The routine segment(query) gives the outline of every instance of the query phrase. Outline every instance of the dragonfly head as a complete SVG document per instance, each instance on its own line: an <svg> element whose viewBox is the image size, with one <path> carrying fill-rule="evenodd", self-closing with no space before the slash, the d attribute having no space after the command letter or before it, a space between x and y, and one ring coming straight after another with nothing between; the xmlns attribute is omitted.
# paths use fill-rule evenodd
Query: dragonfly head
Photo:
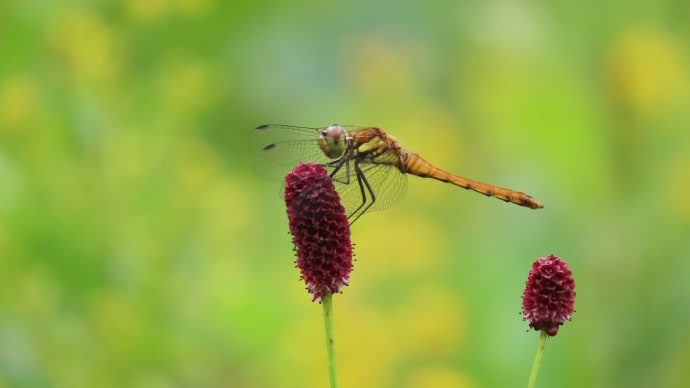
<svg viewBox="0 0 690 388"><path fill-rule="evenodd" d="M320 137L318 139L318 145L327 157L331 159L336 159L342 156L347 147L347 133L343 127L336 125L331 125L321 131Z"/></svg>

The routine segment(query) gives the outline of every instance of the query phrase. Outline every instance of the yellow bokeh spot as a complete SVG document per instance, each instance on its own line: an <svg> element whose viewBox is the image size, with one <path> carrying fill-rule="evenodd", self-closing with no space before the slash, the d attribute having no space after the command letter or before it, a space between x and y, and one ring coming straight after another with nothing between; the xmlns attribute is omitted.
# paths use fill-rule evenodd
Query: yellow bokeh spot
<svg viewBox="0 0 690 388"><path fill-rule="evenodd" d="M404 48L400 45L396 46L391 40L391 36L385 32L381 32L362 36L358 36L345 44L343 51L343 59L347 64L346 69L350 72L350 76L359 90L361 90L363 95L372 96L384 96L400 98L401 94L395 97L394 93L404 90L411 93L413 83L417 80L412 76L415 72L412 66L411 59L423 57L423 53L413 50L409 42Z"/></svg>
<svg viewBox="0 0 690 388"><path fill-rule="evenodd" d="M369 305L358 302L355 289L345 289L346 298L337 298L335 315L336 319L336 326L345 328L338 335L336 347L344 359L358 359L358 362L348 362L340 365L344 385L356 386L366 382L365 386L384 386L398 378L401 373L407 373L407 361L411 358L438 363L462 353L466 336L465 311L462 301L452 289L431 282L418 285L412 290L400 293L395 302L384 306ZM449 378L449 382L457 380ZM367 328L362 330L352 328Z"/></svg>
<svg viewBox="0 0 690 388"><path fill-rule="evenodd" d="M36 90L34 83L29 77L23 74L19 74L8 78L4 81L4 85L0 86L0 132L5 132L17 130L27 125L36 112L37 101Z"/></svg>
<svg viewBox="0 0 690 388"><path fill-rule="evenodd" d="M41 269L36 268L26 272L20 272L16 274L10 285L18 297L11 301L23 316L32 317L41 317L54 314L54 310L58 300L62 297L60 287L55 282L53 274Z"/></svg>
<svg viewBox="0 0 690 388"><path fill-rule="evenodd" d="M671 105L683 96L689 94L689 82L687 70L687 61L684 51L678 42L656 30L644 29L635 29L624 34L614 45L608 59L608 70L613 93L615 98L624 104L642 113L653 113L666 106Z"/></svg>
<svg viewBox="0 0 690 388"><path fill-rule="evenodd" d="M71 10L65 12L58 23L53 28L49 35L53 37L53 45L60 54L66 57L69 64L76 75L81 78L87 78L93 76L99 77L112 75L117 66L115 50L115 38L112 30L97 16L82 10Z"/></svg>
<svg viewBox="0 0 690 388"><path fill-rule="evenodd" d="M163 71L160 81L160 91L162 99L169 105L167 108L172 114L182 114L194 111L207 105L211 99L211 77L207 68L201 63L191 60L173 60Z"/></svg>
<svg viewBox="0 0 690 388"><path fill-rule="evenodd" d="M425 354L431 356L441 356L462 351L462 342L464 338L465 326L462 310L462 302L452 290L430 284L416 288L405 305L405 309L400 311L400 315L394 320L400 336L398 346L403 348L403 352L411 354ZM410 314L410 310L416 313Z"/></svg>
<svg viewBox="0 0 690 388"><path fill-rule="evenodd" d="M208 238L216 238L220 241L230 243L235 241L227 236L231 236L231 232L236 232L241 230L251 223L252 215L252 209L246 205L251 203L254 188L251 179L243 176L231 176L223 179L217 179L202 192L200 200L202 203L202 213L205 217L205 221L212 229L212 235Z"/></svg>
<svg viewBox="0 0 690 388"><path fill-rule="evenodd" d="M476 386L468 377L458 371L446 368L432 367L415 370L407 380L405 387L412 388L425 388L429 387L440 388L471 388Z"/></svg>
<svg viewBox="0 0 690 388"><path fill-rule="evenodd" d="M429 272L437 268L442 257L446 257L447 247L447 241L441 238L443 234L439 227L428 218L386 210L386 215L376 212L366 216L368 220L357 225L352 237L355 247L355 252L357 260L367 260L368 273L374 276L389 277L403 276L416 277Z"/></svg>
<svg viewBox="0 0 690 388"><path fill-rule="evenodd" d="M185 16L189 16L193 17L207 14L213 3L211 0L128 0L126 7L128 15L134 20L146 23L151 23L167 16L174 16L178 14Z"/></svg>
<svg viewBox="0 0 690 388"><path fill-rule="evenodd" d="M415 109L398 116L401 121L392 123L393 127L384 129L397 136L401 144L406 151L415 152L431 163L442 169L452 172L459 170L459 166L454 166L465 152L467 145L462 143L462 127L453 117L451 112L425 100L415 102ZM413 184L433 184L429 182L416 182ZM411 181L419 178L410 176ZM443 187L443 183L437 186Z"/></svg>
<svg viewBox="0 0 690 388"><path fill-rule="evenodd" d="M169 0L128 0L126 7L127 12L132 19L144 22L151 22L158 19L165 14L169 6Z"/></svg>
<svg viewBox="0 0 690 388"><path fill-rule="evenodd" d="M185 190L185 197L198 195L200 191L205 189L220 175L218 155L215 152L208 144L195 137L189 137L182 142L176 162L177 163L176 170L179 175L179 180L181 184L181 188Z"/></svg>
<svg viewBox="0 0 690 388"><path fill-rule="evenodd" d="M665 181L671 185L672 189L668 190L666 186L661 192L669 197L666 209L670 211L669 216L674 219L679 220L690 221L690 203L687 199L690 192L690 180L688 180L688 165L690 165L690 158L686 153L680 154L674 154L667 166L667 168L661 169L662 173L666 178Z"/></svg>
<svg viewBox="0 0 690 388"><path fill-rule="evenodd" d="M95 318L102 332L112 334L111 336L107 336L110 345L117 346L123 338L130 338L136 335L139 328L137 326L136 312L132 310L132 301L128 299L125 295L110 290L106 290L99 293L97 307L95 310Z"/></svg>
<svg viewBox="0 0 690 388"><path fill-rule="evenodd" d="M191 16L196 16L204 14L209 10L212 4L212 0L174 0L175 3L180 12L186 15Z"/></svg>
<svg viewBox="0 0 690 388"><path fill-rule="evenodd" d="M357 362L344 362L338 366L343 386L385 386L385 382L391 380L395 374L396 365L407 355L400 351L397 340L403 334L388 325L388 321L382 316L383 312L365 308L369 306L360 306L351 310L347 309L340 313L336 304L335 316L336 320L336 327L367 328L363 330L341 330L336 339L336 350L344 360L357 360ZM345 304L350 301L344 301L340 304Z"/></svg>

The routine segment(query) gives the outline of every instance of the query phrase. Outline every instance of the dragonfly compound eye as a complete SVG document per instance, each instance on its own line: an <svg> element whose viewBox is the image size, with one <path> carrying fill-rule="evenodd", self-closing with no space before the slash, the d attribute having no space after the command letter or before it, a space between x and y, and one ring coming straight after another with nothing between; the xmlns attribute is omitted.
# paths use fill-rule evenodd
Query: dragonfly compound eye
<svg viewBox="0 0 690 388"><path fill-rule="evenodd" d="M318 140L319 146L326 156L332 159L336 159L343 155L346 149L346 132L343 127L336 125L332 125L322 130L321 135Z"/></svg>

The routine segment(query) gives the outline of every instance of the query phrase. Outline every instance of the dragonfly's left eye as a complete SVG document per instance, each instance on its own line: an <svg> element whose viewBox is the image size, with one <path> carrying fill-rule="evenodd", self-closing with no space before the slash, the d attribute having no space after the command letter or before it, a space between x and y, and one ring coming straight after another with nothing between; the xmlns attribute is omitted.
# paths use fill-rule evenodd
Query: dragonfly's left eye
<svg viewBox="0 0 690 388"><path fill-rule="evenodd" d="M322 131L322 137L327 140L332 144L338 144L344 136L345 132L344 128L337 125L333 125L326 128Z"/></svg>
<svg viewBox="0 0 690 388"><path fill-rule="evenodd" d="M321 132L321 136L319 144L322 150L328 157L333 159L341 156L345 150L346 145L345 142L346 133L343 127L337 125L333 125L326 128Z"/></svg>

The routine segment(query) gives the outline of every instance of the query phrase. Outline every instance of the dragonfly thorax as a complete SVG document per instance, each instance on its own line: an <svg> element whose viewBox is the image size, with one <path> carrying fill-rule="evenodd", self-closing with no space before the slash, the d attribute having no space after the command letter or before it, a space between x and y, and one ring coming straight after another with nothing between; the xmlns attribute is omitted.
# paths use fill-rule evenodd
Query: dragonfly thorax
<svg viewBox="0 0 690 388"><path fill-rule="evenodd" d="M336 159L342 156L347 147L347 134L344 128L337 125L332 125L322 130L318 140L318 144L323 153L330 159Z"/></svg>

